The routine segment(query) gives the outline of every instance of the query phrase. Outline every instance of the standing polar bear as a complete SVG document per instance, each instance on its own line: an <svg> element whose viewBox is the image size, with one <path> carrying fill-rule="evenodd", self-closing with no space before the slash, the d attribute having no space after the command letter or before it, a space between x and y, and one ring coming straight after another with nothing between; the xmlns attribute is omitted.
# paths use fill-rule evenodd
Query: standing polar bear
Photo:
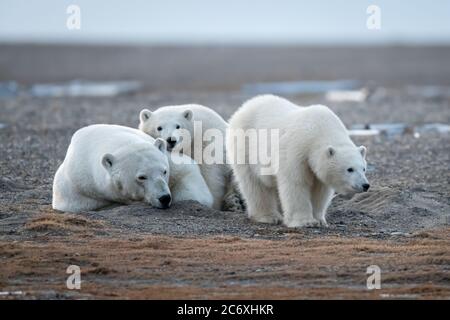
<svg viewBox="0 0 450 320"><path fill-rule="evenodd" d="M249 217L259 222L275 223L283 219L285 226L292 227L327 225L325 214L335 191L347 196L370 189L365 175L366 167L366 150L364 146L356 147L349 137L347 130L339 118L327 106L317 105L306 107L300 107L283 98L270 95L264 95L248 100L230 119L230 133L227 137L227 149L237 181L247 203ZM248 133L249 129L279 129L279 150L272 150L266 143L264 152L272 153L272 174L261 175L261 163L249 164L234 163L239 152L247 157L253 152L260 152L261 144L254 148L248 148L243 138L235 144L235 136L231 132L239 131Z"/></svg>
<svg viewBox="0 0 450 320"><path fill-rule="evenodd" d="M162 107L153 112L147 109L143 109L140 113L140 120L139 129L144 132L155 138L161 138L167 141L169 151L180 151L192 158L198 163L202 174L213 196L214 200L213 208L219 210L232 208L239 200L235 199L240 197L234 187L232 179L232 174L230 166L226 164L225 138L228 125L219 114L207 107L195 104L185 104L187 105L168 106ZM210 156L209 159L203 156Z"/></svg>
<svg viewBox="0 0 450 320"><path fill-rule="evenodd" d="M155 139L135 129L114 125L90 125L79 130L73 135L65 158L55 175L53 187L53 208L61 211L78 212L98 209L116 203L128 204L134 201L143 201L159 208L168 208L172 202L184 200L195 200L207 206L212 207L212 196L199 170L198 166L184 163L192 163L192 159L183 159L175 165L166 154L166 143L161 139Z"/></svg>

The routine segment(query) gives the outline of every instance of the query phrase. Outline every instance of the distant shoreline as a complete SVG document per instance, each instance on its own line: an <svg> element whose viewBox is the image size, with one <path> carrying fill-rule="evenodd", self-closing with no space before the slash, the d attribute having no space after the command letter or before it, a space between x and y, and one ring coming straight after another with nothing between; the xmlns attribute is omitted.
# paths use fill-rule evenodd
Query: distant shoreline
<svg viewBox="0 0 450 320"><path fill-rule="evenodd" d="M99 81L112 81L131 80L141 82L146 90L155 90L169 92L175 90L223 90L228 91L239 90L245 84L259 82L327 80L353 79L365 83L373 83L384 86L425 85L450 85L450 46L442 47L411 47L399 46L379 47L373 46L367 47L319 47L315 46L279 47L183 46L177 47L151 46L58 45L26 44L0 44L0 82L12 80L24 85L38 83L70 81L76 79Z"/></svg>

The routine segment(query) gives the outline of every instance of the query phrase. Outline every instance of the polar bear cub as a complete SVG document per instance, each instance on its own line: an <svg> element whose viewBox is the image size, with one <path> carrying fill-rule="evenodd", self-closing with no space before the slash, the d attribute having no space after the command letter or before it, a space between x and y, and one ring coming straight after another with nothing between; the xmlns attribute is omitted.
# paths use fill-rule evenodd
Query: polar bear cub
<svg viewBox="0 0 450 320"><path fill-rule="evenodd" d="M197 165L182 163L192 163L192 159L185 159L177 164L173 164L166 154L166 143L161 139L154 139L138 130L122 126L98 124L85 127L79 130L73 135L64 160L55 175L53 186L53 209L71 212L78 212L98 209L116 203L127 204L136 201L143 201L159 208L168 208L172 202L184 200L195 200L207 206L212 206L212 196L201 174Z"/></svg>
<svg viewBox="0 0 450 320"><path fill-rule="evenodd" d="M326 211L335 192L348 196L369 190L369 184L365 175L366 167L366 148L362 146L358 147L350 140L347 130L341 121L328 107L320 105L300 107L283 98L270 95L262 95L249 100L230 118L230 132L237 130L244 132L253 129L279 130L278 150L273 150L265 144L254 144L255 148L249 148L244 140L237 140L230 134L227 138L227 149L237 181L247 203L249 217L259 222L275 223L282 219L287 227L298 227L320 225L326 226ZM265 148L264 152L272 152L272 173L261 175L261 164L235 163L236 155L242 152L246 157L252 152L262 152L257 148Z"/></svg>
<svg viewBox="0 0 450 320"><path fill-rule="evenodd" d="M201 172L213 196L214 200L213 208L221 211L224 206L225 196L233 193L231 168L226 163L225 135L228 125L219 114L207 107L195 104L187 104L185 105L169 106L161 107L153 112L147 109L143 109L140 113L140 120L139 129L144 132L155 138L161 138L167 141L169 151L176 150L181 151L186 155L192 158L199 164ZM205 150L213 155L214 164L203 157ZM185 138L187 133L190 139ZM196 144L196 141L201 142Z"/></svg>

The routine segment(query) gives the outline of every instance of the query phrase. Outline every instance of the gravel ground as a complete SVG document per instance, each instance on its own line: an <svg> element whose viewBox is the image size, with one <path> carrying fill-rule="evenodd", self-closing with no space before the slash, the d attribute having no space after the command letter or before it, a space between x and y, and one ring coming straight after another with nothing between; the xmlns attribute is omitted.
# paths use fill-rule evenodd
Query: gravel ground
<svg viewBox="0 0 450 320"><path fill-rule="evenodd" d="M7 47L0 49L0 79L15 79L24 84L39 81L69 80L74 77L119 79L130 78L144 81L144 90L134 94L103 98L37 98L24 94L14 98L0 99L0 134L0 254L7 262L0 272L0 291L24 291L8 298L339 298L450 298L450 183L450 133L425 132L415 137L411 131L426 123L450 124L450 94L424 95L419 86L431 84L450 85L449 48L378 48L373 51L362 48L357 49L353 60L346 58L352 49L307 48L263 49L178 49L124 48L113 54L105 48L80 48L77 58L84 63L77 74L70 63L64 75L63 49L36 48L36 70L30 72L23 65L12 68L11 62L26 61L30 47ZM405 122L410 129L403 134L393 136L357 137L355 141L368 147L370 191L347 200L336 197L329 209L330 228L308 228L298 230L249 222L244 212L222 212L211 210L193 202L177 203L167 210L160 210L137 204L72 215L55 212L51 208L51 190L53 175L63 159L72 134L82 126L97 123L111 123L137 127L139 111L145 106L154 109L163 105L194 102L204 104L216 110L226 119L250 96L240 91L239 86L247 81L355 78L371 88L372 95L364 102L329 102L322 94L288 96L298 104L322 103L329 105L347 125ZM380 292L367 291L365 287L365 267L375 263L387 271L385 287ZM65 266L78 263L85 271L84 289L76 292L65 289ZM199 64L199 52L207 53L206 65L236 59L237 63L228 67L207 72L204 68L192 82L187 77L188 71ZM147 56L153 73L134 69ZM56 64L49 70L42 70L52 55ZM255 58L250 66L239 70L252 54ZM105 58L95 70L96 58L106 52ZM120 67L108 73L105 68L117 62ZM129 64L134 73L118 75ZM174 67L168 75L158 63L168 68L172 61ZM137 58L134 63L121 61L127 55ZM328 69L320 61L340 63ZM298 70L287 67L299 63ZM177 58L187 56L183 63ZM373 57L365 61L364 54Z"/></svg>

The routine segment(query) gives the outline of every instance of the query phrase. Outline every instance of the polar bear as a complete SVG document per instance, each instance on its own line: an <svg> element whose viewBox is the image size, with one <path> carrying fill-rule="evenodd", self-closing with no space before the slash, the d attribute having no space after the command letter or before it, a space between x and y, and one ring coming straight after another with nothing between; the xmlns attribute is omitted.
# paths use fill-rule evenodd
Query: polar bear
<svg viewBox="0 0 450 320"><path fill-rule="evenodd" d="M239 200L239 195L232 180L232 175L230 166L226 164L225 136L228 125L220 115L208 107L196 104L186 104L182 105L160 107L154 112L144 108L140 113L140 118L139 129L144 132L155 138L161 138L167 141L169 151L175 150L179 150L188 156L192 158L199 164L201 172L213 196L214 200L213 208L220 210L224 209L232 210L234 206L238 206ZM204 158L205 151L210 152L212 148L213 161L209 161ZM190 139L186 139L185 133L188 133ZM201 142L196 145L196 141Z"/></svg>
<svg viewBox="0 0 450 320"><path fill-rule="evenodd" d="M369 190L369 184L365 175L366 167L366 148L362 146L358 147L350 140L347 130L339 118L326 106L318 105L300 107L283 98L270 95L262 95L249 100L230 118L230 131L227 137L227 149L237 182L247 203L249 217L257 222L274 223L282 220L287 227L297 227L323 225L327 227L326 211L335 192L348 196ZM253 144L254 148L249 148L243 139L236 141L236 132L248 134L248 129L278 129L278 151L267 144ZM253 164L236 162L236 156L241 153L248 157L251 152L260 152L259 148L266 148L265 152L273 152L271 164L273 171L262 175L262 166L258 161Z"/></svg>
<svg viewBox="0 0 450 320"><path fill-rule="evenodd" d="M172 202L184 200L195 200L211 208L213 201L212 196L196 164L186 156L177 155L188 158L175 164L167 157L166 142L161 139L154 139L138 130L122 126L97 124L85 127L80 129L73 135L64 160L56 172L53 185L53 208L60 211L75 212L94 210L116 203L128 204L134 201L143 201L159 208L168 208Z"/></svg>

